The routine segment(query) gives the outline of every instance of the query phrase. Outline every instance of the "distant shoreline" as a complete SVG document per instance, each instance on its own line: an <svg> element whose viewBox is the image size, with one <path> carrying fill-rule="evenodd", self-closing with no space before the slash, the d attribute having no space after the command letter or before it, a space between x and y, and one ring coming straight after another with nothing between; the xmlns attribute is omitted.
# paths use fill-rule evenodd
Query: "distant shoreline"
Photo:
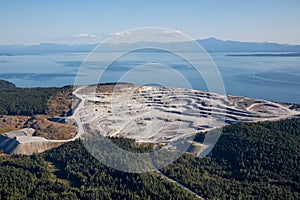
<svg viewBox="0 0 300 200"><path fill-rule="evenodd" d="M300 52L297 52L293 53L271 53L255 54L228 54L225 56L236 57L300 57Z"/></svg>

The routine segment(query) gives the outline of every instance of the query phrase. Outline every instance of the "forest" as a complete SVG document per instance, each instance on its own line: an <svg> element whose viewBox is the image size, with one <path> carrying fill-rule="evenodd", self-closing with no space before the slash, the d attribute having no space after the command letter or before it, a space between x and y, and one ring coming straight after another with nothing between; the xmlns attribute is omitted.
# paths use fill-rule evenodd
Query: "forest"
<svg viewBox="0 0 300 200"><path fill-rule="evenodd" d="M196 199L195 197L173 183L168 181L157 174L153 172L140 174L136 173L127 173L115 170L102 164L90 155L83 146L81 141L77 140L51 150L39 155L25 156L18 155L8 156L0 156L0 199L105 199L179 199ZM128 150L130 149L136 152L145 152L147 148L138 146L131 140L123 138L124 139L117 139L116 144L120 145L125 144ZM132 145L128 146L129 142Z"/></svg>
<svg viewBox="0 0 300 200"><path fill-rule="evenodd" d="M224 127L223 132L211 155L204 158L198 158L186 153L175 162L161 170L164 174L178 181L206 199L300 199L300 151L299 147L300 137L300 119L289 119L275 122L243 123ZM104 165L91 156L83 146L82 141L78 140L66 144L38 155L26 156L16 155L10 156L6 155L0 156L0 199L87 199L194 199L192 195L160 176L155 172L137 174L118 171ZM116 138L112 141L119 146L131 151L138 152L149 151L150 146L137 146L133 140L122 138Z"/></svg>
<svg viewBox="0 0 300 200"><path fill-rule="evenodd" d="M35 114L47 114L49 109L49 101L51 97L59 93L65 91L70 90L70 87L68 86L61 88L19 88L15 86L15 85L11 83L6 81L0 80L0 115L25 115L29 116Z"/></svg>
<svg viewBox="0 0 300 200"><path fill-rule="evenodd" d="M228 126L223 128L223 132L221 136L209 157L199 158L186 154L167 167L161 170L163 173L187 186L195 192L207 199L300 199L300 150L299 146L300 142L300 119L290 119L274 122L245 123ZM201 139L203 137L195 137Z"/></svg>

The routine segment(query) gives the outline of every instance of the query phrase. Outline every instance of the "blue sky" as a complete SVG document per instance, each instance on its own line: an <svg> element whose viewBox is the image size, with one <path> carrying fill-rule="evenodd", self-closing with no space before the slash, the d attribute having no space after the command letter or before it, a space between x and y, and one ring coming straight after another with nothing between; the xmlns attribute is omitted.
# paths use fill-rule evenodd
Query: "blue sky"
<svg viewBox="0 0 300 200"><path fill-rule="evenodd" d="M43 1L39 0L0 0L0 44L36 44L45 42L64 43L94 43L105 38L109 35L130 29L145 27L157 27L168 28L178 30L196 39L201 39L210 37L214 37L225 40L254 41L260 42L263 41L283 43L300 44L300 0L294 0L180 0L110 0L104 1L96 0L92 1L76 0L47 0Z"/></svg>

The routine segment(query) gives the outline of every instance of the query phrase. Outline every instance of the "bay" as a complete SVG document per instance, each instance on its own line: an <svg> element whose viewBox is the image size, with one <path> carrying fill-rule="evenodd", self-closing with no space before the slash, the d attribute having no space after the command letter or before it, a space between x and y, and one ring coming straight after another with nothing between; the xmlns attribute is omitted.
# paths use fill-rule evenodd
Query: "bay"
<svg viewBox="0 0 300 200"><path fill-rule="evenodd" d="M35 55L0 55L0 79L8 80L14 83L19 87L59 87L67 85L73 85L79 77L78 72L82 75L80 68L86 68L91 73L97 75L98 71L104 71L104 74L99 78L99 82L109 82L124 81L139 84L149 83L150 84L160 84L175 87L186 87L183 81L187 81L194 89L208 90L205 79L198 74L189 61L196 63L204 67L200 70L206 71L211 65L208 59L194 52L188 52L189 56L192 60L187 61L177 55L164 52L153 52L135 52L130 54L126 54L110 62L109 59L114 58L113 53L109 52L87 57L88 53L54 53ZM263 99L281 102L300 103L300 57L261 56L257 57L253 56L249 57L228 56L228 52L209 53L221 76L227 94ZM91 84L95 82L89 82L89 76L87 76L86 84ZM206 78L210 79L214 79L214 75Z"/></svg>

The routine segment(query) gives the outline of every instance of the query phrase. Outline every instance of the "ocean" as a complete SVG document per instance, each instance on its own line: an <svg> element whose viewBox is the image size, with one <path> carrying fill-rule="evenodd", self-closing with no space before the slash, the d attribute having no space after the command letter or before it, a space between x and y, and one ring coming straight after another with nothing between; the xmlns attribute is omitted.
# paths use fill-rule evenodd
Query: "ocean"
<svg viewBox="0 0 300 200"><path fill-rule="evenodd" d="M114 82L118 81L127 82L131 82L137 84L150 84L165 85L173 87L186 87L186 83L196 89L205 90L209 90L206 79L214 80L215 76L212 74L204 78L200 76L190 63L197 63L200 67L200 72L208 72L212 63L200 54L192 52L184 52L189 59L185 60L177 55L164 52L136 52L124 55L110 62L111 58L118 54L109 52L96 54L87 58L88 53L57 53L26 55L0 55L0 79L11 81L19 87L59 87L76 83L83 83L90 84L95 83L95 79L91 79L87 74L92 74L99 77L99 70L104 72L97 82ZM227 56L235 53L218 52L209 54L222 78L226 94L263 99L281 102L296 103L300 104L300 57L296 56L287 57L281 56ZM78 81L78 79L83 80L85 75L85 81Z"/></svg>

